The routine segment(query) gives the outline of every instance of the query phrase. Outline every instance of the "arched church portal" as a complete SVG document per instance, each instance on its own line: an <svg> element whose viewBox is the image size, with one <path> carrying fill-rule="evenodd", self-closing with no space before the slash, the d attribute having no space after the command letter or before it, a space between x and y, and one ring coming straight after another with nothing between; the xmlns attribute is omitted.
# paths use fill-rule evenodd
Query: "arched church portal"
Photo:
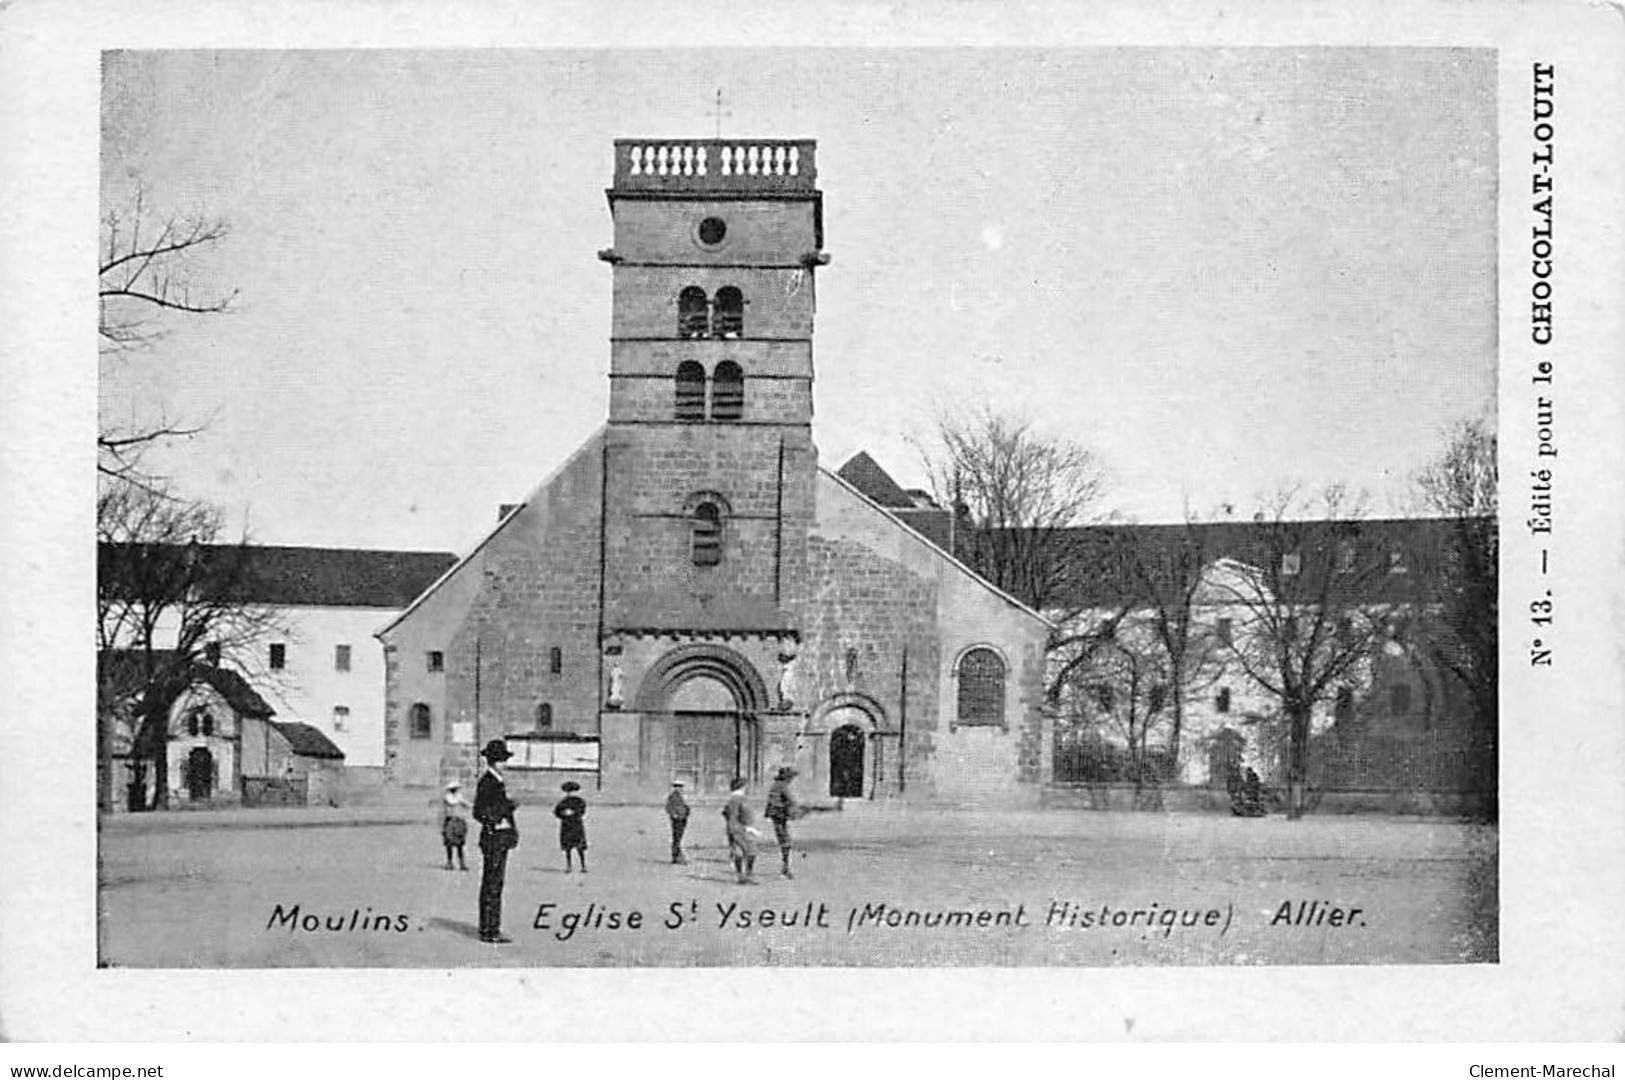
<svg viewBox="0 0 1625 1080"><path fill-rule="evenodd" d="M896 738L886 729L883 711L872 700L857 694L846 694L827 701L815 711L814 726L826 733L824 750L815 766L815 773L822 772L820 787L834 798L869 798L891 789L895 780L890 770L895 770Z"/></svg>
<svg viewBox="0 0 1625 1080"><path fill-rule="evenodd" d="M720 646L690 646L674 650L652 668L640 687L636 704L644 717L642 737L642 770L646 782L663 783L681 779L692 794L725 793L735 775L753 783L760 779L761 743L757 713L768 699L764 682L746 658Z"/></svg>

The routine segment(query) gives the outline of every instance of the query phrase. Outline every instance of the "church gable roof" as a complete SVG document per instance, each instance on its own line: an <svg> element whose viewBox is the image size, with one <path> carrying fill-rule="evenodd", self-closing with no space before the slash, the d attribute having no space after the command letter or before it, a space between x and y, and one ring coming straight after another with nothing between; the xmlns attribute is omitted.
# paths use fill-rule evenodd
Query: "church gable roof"
<svg viewBox="0 0 1625 1080"><path fill-rule="evenodd" d="M374 636L382 640L481 554L494 539L522 516L527 508L543 500L544 494L587 455L602 450L606 426L601 426L540 482L531 491L523 502L505 505L497 523L464 555L453 559L440 575L428 583L387 623L374 632Z"/></svg>
<svg viewBox="0 0 1625 1080"><path fill-rule="evenodd" d="M1007 604L1046 626L1054 625L1048 618L1014 596L993 584L920 531L911 527L899 513L878 503L835 471L821 466L819 472L835 483L840 490L854 497L899 530L901 534L925 549L937 558Z"/></svg>

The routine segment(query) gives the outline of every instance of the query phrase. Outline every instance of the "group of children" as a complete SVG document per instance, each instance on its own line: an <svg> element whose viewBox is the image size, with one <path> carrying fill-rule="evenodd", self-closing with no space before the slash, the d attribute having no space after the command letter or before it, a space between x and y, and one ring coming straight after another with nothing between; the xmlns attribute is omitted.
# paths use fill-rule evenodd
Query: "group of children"
<svg viewBox="0 0 1625 1080"><path fill-rule="evenodd" d="M738 884L755 884L755 839L761 835L745 802L746 781L736 777L730 786L730 796L722 811L731 860ZM560 845L564 855L566 874L578 862L582 873L587 873L586 854L588 847L585 826L586 805L577 782L568 780L561 786L565 796L553 807L560 824ZM770 789L764 814L772 822L782 859L782 876L792 879L790 821L803 813L789 787L797 772L788 766L779 769ZM463 852L468 830L466 816L470 804L462 797L460 783L454 779L446 785L442 809L441 834L446 854L445 870L453 870L453 858L461 870L468 870ZM682 780L674 781L665 806L671 829L671 860L674 865L687 864L682 845L690 813Z"/></svg>

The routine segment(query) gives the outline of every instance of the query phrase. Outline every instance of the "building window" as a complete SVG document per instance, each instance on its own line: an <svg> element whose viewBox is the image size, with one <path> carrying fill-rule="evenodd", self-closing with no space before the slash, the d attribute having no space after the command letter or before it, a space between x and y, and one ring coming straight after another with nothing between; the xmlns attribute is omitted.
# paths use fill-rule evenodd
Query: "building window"
<svg viewBox="0 0 1625 1080"><path fill-rule="evenodd" d="M1282 627L1283 638L1286 643L1292 644L1298 641L1300 627L1298 617L1294 615L1289 615L1283 620Z"/></svg>
<svg viewBox="0 0 1625 1080"><path fill-rule="evenodd" d="M271 670L284 670L286 666L286 645L282 643L272 643L269 647L269 666Z"/></svg>
<svg viewBox="0 0 1625 1080"><path fill-rule="evenodd" d="M1409 684L1403 683L1396 683L1390 687L1390 713L1396 717L1402 717L1408 715L1411 709L1411 688Z"/></svg>
<svg viewBox="0 0 1625 1080"><path fill-rule="evenodd" d="M1297 576L1301 571L1302 557L1300 552L1288 552L1282 555L1280 572L1282 576Z"/></svg>
<svg viewBox="0 0 1625 1080"><path fill-rule="evenodd" d="M1165 707L1167 698L1167 687L1162 684L1156 684L1151 687L1148 697L1148 712L1152 714L1158 713Z"/></svg>
<svg viewBox="0 0 1625 1080"><path fill-rule="evenodd" d="M562 672L562 648L554 646L549 650L549 670L551 675L560 675Z"/></svg>
<svg viewBox="0 0 1625 1080"><path fill-rule="evenodd" d="M430 707L426 704L420 702L413 705L410 711L410 737L414 739L427 739L431 737L432 729L432 720Z"/></svg>
<svg viewBox="0 0 1625 1080"><path fill-rule="evenodd" d="M201 731L204 736L211 736L215 733L214 720L212 713L205 711L201 716Z"/></svg>
<svg viewBox="0 0 1625 1080"><path fill-rule="evenodd" d="M721 244L726 235L727 227L725 222L720 218L712 216L703 219L699 224L697 231L697 235L701 244L707 247L715 247Z"/></svg>
<svg viewBox="0 0 1625 1080"><path fill-rule="evenodd" d="M535 728L539 731L546 731L552 729L553 719L553 712L551 703L543 702L537 705L536 710Z"/></svg>
<svg viewBox="0 0 1625 1080"><path fill-rule="evenodd" d="M958 673L957 704L957 723L961 725L1004 725L1005 688L1005 666L999 655L991 649L983 647L970 650L961 658Z"/></svg>
<svg viewBox="0 0 1625 1080"><path fill-rule="evenodd" d="M740 365L731 361L723 361L717 365L713 376L711 418L716 421L738 421L742 416L744 400L744 386L743 373Z"/></svg>
<svg viewBox="0 0 1625 1080"><path fill-rule="evenodd" d="M187 734L194 737L199 734L199 716L195 713L190 713L187 718Z"/></svg>
<svg viewBox="0 0 1625 1080"><path fill-rule="evenodd" d="M701 338L706 336L708 331L708 302L706 294L701 288L690 286L681 290L678 300L678 337L683 338Z"/></svg>
<svg viewBox="0 0 1625 1080"><path fill-rule="evenodd" d="M1091 688L1098 708L1101 712L1110 713L1115 703L1115 697L1113 688L1110 684L1098 683Z"/></svg>
<svg viewBox="0 0 1625 1080"><path fill-rule="evenodd" d="M335 646L334 659L334 669L338 672L349 672L351 668L351 646L347 644L340 644Z"/></svg>
<svg viewBox="0 0 1625 1080"><path fill-rule="evenodd" d="M1409 570L1403 551L1394 550L1389 553L1388 574L1407 574Z"/></svg>
<svg viewBox="0 0 1625 1080"><path fill-rule="evenodd" d="M721 559L722 526L719 508L713 502L702 502L693 510L692 523L692 561L697 566L707 567L719 565Z"/></svg>
<svg viewBox="0 0 1625 1080"><path fill-rule="evenodd" d="M429 651L426 655L426 668L429 673L441 673L444 669L444 653L441 651Z"/></svg>
<svg viewBox="0 0 1625 1080"><path fill-rule="evenodd" d="M1347 540L1342 540L1337 543L1336 552L1336 568L1339 573L1345 574L1353 572L1355 566L1356 550L1353 541Z"/></svg>
<svg viewBox="0 0 1625 1080"><path fill-rule="evenodd" d="M1227 687L1221 687L1216 694L1215 705L1216 711L1222 714L1229 713L1231 706L1231 690Z"/></svg>
<svg viewBox="0 0 1625 1080"><path fill-rule="evenodd" d="M743 333L743 298L741 290L733 286L725 286L717 290L715 301L715 314L713 328L714 335L723 338L740 338Z"/></svg>
<svg viewBox="0 0 1625 1080"><path fill-rule="evenodd" d="M1220 618L1216 623L1217 636L1221 645L1228 646L1233 645L1233 620L1229 618Z"/></svg>
<svg viewBox="0 0 1625 1080"><path fill-rule="evenodd" d="M702 365L694 361L684 361L678 366L675 383L675 415L677 420L688 422L704 421L705 412L705 371Z"/></svg>
<svg viewBox="0 0 1625 1080"><path fill-rule="evenodd" d="M333 730L336 732L345 732L348 728L350 713L349 707L340 705L333 708Z"/></svg>

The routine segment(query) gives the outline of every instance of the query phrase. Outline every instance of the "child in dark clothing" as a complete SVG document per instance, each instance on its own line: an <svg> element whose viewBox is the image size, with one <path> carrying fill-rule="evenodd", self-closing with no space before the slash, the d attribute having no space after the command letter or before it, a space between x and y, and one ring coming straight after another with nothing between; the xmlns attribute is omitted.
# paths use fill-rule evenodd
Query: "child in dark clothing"
<svg viewBox="0 0 1625 1080"><path fill-rule="evenodd" d="M554 814L560 821L560 844L565 856L565 873L572 872L572 851L577 855L582 873L587 873L586 857L587 845L584 820L587 807L585 802L577 793L581 786L573 781L567 781L561 786L566 795L555 805Z"/></svg>

